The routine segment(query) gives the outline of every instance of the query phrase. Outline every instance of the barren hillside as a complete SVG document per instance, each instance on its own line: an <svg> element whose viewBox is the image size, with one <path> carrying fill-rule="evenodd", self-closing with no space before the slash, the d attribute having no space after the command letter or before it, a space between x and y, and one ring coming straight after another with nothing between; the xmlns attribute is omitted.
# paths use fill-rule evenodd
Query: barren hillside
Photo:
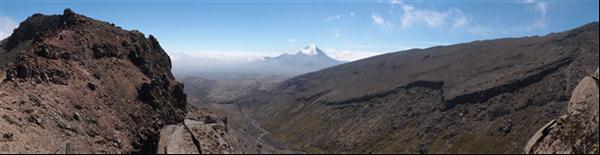
<svg viewBox="0 0 600 155"><path fill-rule="evenodd" d="M311 152L366 153L520 153L528 139L541 127L550 120L565 113L565 108L573 90L579 81L586 75L592 74L598 66L598 23L594 22L569 31L540 36L479 41L461 44L403 51L369 58L328 68L323 70L298 76L284 82L275 89L268 91L261 91L250 94L238 102L268 130L281 139Z"/></svg>
<svg viewBox="0 0 600 155"><path fill-rule="evenodd" d="M157 149L159 132L164 125L182 123L188 112L183 86L172 77L170 59L153 36L146 37L142 32L124 30L110 23L95 20L66 9L62 15L50 15L34 14L21 23L11 36L0 43L0 153L154 153ZM217 124L221 120L211 120Z"/></svg>

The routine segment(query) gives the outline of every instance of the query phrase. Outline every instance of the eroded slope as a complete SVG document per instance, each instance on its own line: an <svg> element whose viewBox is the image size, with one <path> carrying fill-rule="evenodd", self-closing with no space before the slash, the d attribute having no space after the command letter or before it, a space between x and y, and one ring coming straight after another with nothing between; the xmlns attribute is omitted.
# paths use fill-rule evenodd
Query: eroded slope
<svg viewBox="0 0 600 155"><path fill-rule="evenodd" d="M333 67L319 71L299 76L286 81L274 90L257 92L249 95L239 103L250 113L277 136L310 152L415 153L520 153L529 137L542 125L563 113L572 92L578 81L584 76L594 71L598 65L598 22L565 32L540 37L511 38L467 43L455 45L412 50L382 55Z"/></svg>

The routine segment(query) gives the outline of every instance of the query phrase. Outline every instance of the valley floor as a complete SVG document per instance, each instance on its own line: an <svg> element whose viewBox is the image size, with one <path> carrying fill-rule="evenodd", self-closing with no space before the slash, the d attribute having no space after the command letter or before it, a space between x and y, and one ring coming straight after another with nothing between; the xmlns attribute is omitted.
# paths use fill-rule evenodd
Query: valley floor
<svg viewBox="0 0 600 155"><path fill-rule="evenodd" d="M217 113L222 116L227 117L228 134L227 138L234 150L234 153L240 153L247 154L251 153L270 154L293 154L304 153L301 151L285 144L276 139L269 131L261 127L259 123L238 107L232 104L224 104L206 103L204 104L193 104L196 106Z"/></svg>

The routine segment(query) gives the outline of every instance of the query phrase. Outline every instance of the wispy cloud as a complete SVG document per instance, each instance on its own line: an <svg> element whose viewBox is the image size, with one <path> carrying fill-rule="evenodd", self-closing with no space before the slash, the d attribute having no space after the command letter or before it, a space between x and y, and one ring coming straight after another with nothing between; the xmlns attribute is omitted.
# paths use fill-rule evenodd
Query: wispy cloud
<svg viewBox="0 0 600 155"><path fill-rule="evenodd" d="M336 29L334 32L334 36L337 38L341 37L340 36L340 34L339 30Z"/></svg>
<svg viewBox="0 0 600 155"><path fill-rule="evenodd" d="M415 25L424 24L431 28L440 28L444 26L450 22L453 28L461 28L469 23L468 22L467 18L461 10L456 8L453 8L443 11L432 9L426 9L418 8L413 5L407 4L399 0L391 0L389 4L400 6L403 14L400 19L400 28L410 28Z"/></svg>
<svg viewBox="0 0 600 155"><path fill-rule="evenodd" d="M328 22L337 20L341 19L342 15L341 17L341 14L338 14L333 16L329 16L323 20L326 21Z"/></svg>
<svg viewBox="0 0 600 155"><path fill-rule="evenodd" d="M533 30L543 28L546 26L546 16L549 8L548 3L548 1L538 0L524 0L520 2L523 3L529 7L527 8L533 8L533 9L539 16L538 18L533 21L534 22L530 24L523 29L528 30Z"/></svg>
<svg viewBox="0 0 600 155"><path fill-rule="evenodd" d="M402 2L403 1L397 0L390 0L390 4L401 4Z"/></svg>
<svg viewBox="0 0 600 155"><path fill-rule="evenodd" d="M349 16L354 16L356 14L352 11L348 13L351 15Z"/></svg>
<svg viewBox="0 0 600 155"><path fill-rule="evenodd" d="M266 57L270 57L277 56L283 53L256 52L248 51L236 51L214 50L197 50L199 51L183 52L168 52L171 59L174 67L189 66L198 66L221 65L240 64L255 61L264 59Z"/></svg>
<svg viewBox="0 0 600 155"><path fill-rule="evenodd" d="M470 22L470 21L467 16L464 15L462 11L458 10L456 10L455 13L458 14L454 17L453 21L454 19L453 25L452 23L452 28L462 28L469 24Z"/></svg>
<svg viewBox="0 0 600 155"><path fill-rule="evenodd" d="M16 22L15 22L11 19L5 16L0 16L0 40L4 39L11 35L14 29L18 26Z"/></svg>
<svg viewBox="0 0 600 155"><path fill-rule="evenodd" d="M533 3L536 1L534 0L523 0L520 2L525 3Z"/></svg>
<svg viewBox="0 0 600 155"><path fill-rule="evenodd" d="M348 61L353 61L370 57L382 54L384 53L378 52L358 51L354 51L350 49L344 50L337 50L333 48L325 48L323 49L322 49L327 55L337 60Z"/></svg>
<svg viewBox="0 0 600 155"><path fill-rule="evenodd" d="M379 26L385 29L388 29L392 27L392 23L388 21L386 21L383 17L376 14L372 14L371 17L372 20L374 24Z"/></svg>
<svg viewBox="0 0 600 155"><path fill-rule="evenodd" d="M481 25L474 21L472 17L465 13L460 9L452 7L446 10L441 10L433 8L420 8L410 4L405 3L400 0L390 0L389 3L392 7L391 6L390 14L392 14L394 9L400 9L402 14L399 19L399 27L403 29L408 29L413 27L422 25L430 28L443 29L447 30L451 32L457 32L466 33L474 35L489 35L491 31L488 27Z"/></svg>
<svg viewBox="0 0 600 155"><path fill-rule="evenodd" d="M209 66L236 65L257 61L263 60L267 57L273 57L278 56L282 54L288 53L293 54L297 52L293 50L286 52L263 52L241 51L213 50L197 50L199 51L185 52L168 52L171 59L174 67L189 67L193 66L197 67L202 66L206 67ZM331 48L323 48L322 50L329 56L337 60L348 61L352 61L378 55L384 53L378 52L358 51L354 51L350 49L344 50L338 50Z"/></svg>
<svg viewBox="0 0 600 155"><path fill-rule="evenodd" d="M544 16L545 18L547 10L547 4L549 3L545 2L537 2L535 5L535 10L539 12L542 15L540 16Z"/></svg>

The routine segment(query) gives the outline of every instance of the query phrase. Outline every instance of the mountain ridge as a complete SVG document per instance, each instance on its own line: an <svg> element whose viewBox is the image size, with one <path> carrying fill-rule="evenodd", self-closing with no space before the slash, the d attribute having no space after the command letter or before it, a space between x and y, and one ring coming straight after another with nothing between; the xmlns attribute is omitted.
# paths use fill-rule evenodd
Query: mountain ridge
<svg viewBox="0 0 600 155"><path fill-rule="evenodd" d="M41 153L154 153L159 132L164 125L182 123L188 112L186 98L182 84L176 81L171 73L171 60L152 34L147 37L139 31L127 31L110 23L96 20L76 13L69 9L65 9L62 15L50 15L34 14L21 23L14 33L0 44L0 113L2 117L0 121L2 138L0 138L0 152Z"/></svg>
<svg viewBox="0 0 600 155"><path fill-rule="evenodd" d="M187 68L185 67L177 68L178 75L186 76L187 75L198 75L211 76L212 74L239 75L249 74L266 75L286 75L290 76L302 74L319 70L333 66L345 63L345 61L340 61L332 58L313 44L308 46L293 54L287 53L271 57L264 57L262 59L246 62L230 64L230 65L225 64L202 67L191 67Z"/></svg>
<svg viewBox="0 0 600 155"><path fill-rule="evenodd" d="M416 153L434 153L438 152L455 153L519 153L527 139L534 132L532 128L540 127L547 121L562 113L571 92L582 77L596 69L598 65L598 23L594 22L571 30L540 37L507 38L466 43L390 53L352 62L297 76L283 82L273 90L252 93L248 95L238 103L282 140L295 144L315 153L323 152ZM531 112L539 115L527 116ZM458 142L465 145L452 145Z"/></svg>

